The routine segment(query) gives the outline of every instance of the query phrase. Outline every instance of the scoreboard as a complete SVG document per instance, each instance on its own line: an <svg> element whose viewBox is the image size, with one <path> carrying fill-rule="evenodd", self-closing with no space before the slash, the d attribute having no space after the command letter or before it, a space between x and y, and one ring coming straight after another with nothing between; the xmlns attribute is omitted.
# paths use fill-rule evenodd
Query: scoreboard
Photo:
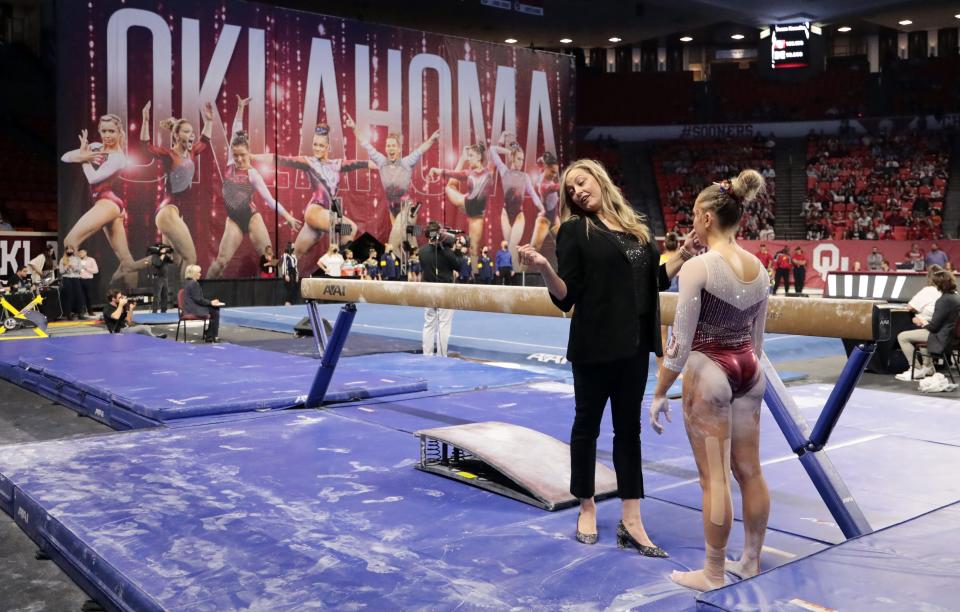
<svg viewBox="0 0 960 612"><path fill-rule="evenodd" d="M810 59L810 47L811 27L809 22L788 24L777 24L770 27L771 61L771 68L776 69L804 68L808 67Z"/></svg>

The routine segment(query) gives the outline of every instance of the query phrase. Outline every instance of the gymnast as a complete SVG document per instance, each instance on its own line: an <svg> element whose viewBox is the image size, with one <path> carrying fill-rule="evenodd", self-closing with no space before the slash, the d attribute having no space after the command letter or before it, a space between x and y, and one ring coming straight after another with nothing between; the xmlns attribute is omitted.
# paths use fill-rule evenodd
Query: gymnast
<svg viewBox="0 0 960 612"><path fill-rule="evenodd" d="M581 501L575 539L585 544L596 544L598 536L594 495L597 439L605 406L609 398L614 429L613 456L623 517L617 528L617 546L635 549L643 556L664 557L669 556L649 539L641 520L640 500L643 496L640 438L640 409L646 382L650 351L661 354L658 289L666 289L695 244L693 232L674 259L660 266L657 246L644 219L632 209L601 164L592 160L578 160L565 169L561 181L560 207L562 223L556 240L559 271L555 272L543 255L530 244L519 247L520 261L541 273L554 304L565 312L576 306L571 321L567 358L572 364L575 396L575 412L570 444L571 462L570 493Z"/></svg>
<svg viewBox="0 0 960 612"><path fill-rule="evenodd" d="M745 170L737 177L705 188L697 197L694 208L694 230L710 250L685 263L680 274L680 288L673 336L665 355L650 410L650 422L656 432L662 433L661 414L670 421L667 391L683 371L682 405L686 430L695 457L703 492L702 507L706 554L703 570L672 573L671 579L684 586L701 591L715 589L724 585L725 551L733 519L729 477L731 469L741 488L746 543L740 562L726 564L731 572L746 577L757 575L769 510L769 496L759 460L759 418L765 383L758 359L762 353L769 284L768 273L758 258L737 245L735 238L743 209L764 187L763 177L755 170Z"/></svg>

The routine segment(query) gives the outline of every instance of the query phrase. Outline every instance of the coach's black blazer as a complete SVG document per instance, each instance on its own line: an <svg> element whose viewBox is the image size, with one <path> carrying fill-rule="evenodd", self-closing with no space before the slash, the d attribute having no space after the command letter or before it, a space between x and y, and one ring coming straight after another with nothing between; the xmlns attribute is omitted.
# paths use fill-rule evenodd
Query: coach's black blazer
<svg viewBox="0 0 960 612"><path fill-rule="evenodd" d="M631 264L615 239L607 233L599 220L592 216L573 216L561 225L557 238L558 273L567 286L567 295L561 301L550 295L556 306L567 313L574 306L566 358L573 363L598 363L633 357L641 350L653 350L658 356L662 355L658 291L651 291L641 298L649 300L647 314L641 318L634 287ZM659 253L655 241L646 244L650 252L650 287L667 288L671 285L664 265L659 265ZM592 225L588 235L587 224Z"/></svg>

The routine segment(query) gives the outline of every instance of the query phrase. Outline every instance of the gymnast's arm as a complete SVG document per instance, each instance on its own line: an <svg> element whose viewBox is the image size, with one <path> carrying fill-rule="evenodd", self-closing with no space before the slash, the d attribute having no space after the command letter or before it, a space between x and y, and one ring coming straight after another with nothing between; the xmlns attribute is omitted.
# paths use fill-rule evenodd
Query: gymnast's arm
<svg viewBox="0 0 960 612"><path fill-rule="evenodd" d="M658 273L658 279L659 287L662 291L670 286L670 280L679 273L684 262L689 260L701 251L703 247L696 235L695 231L691 230L685 238L682 246L672 258L660 266Z"/></svg>
<svg viewBox="0 0 960 612"><path fill-rule="evenodd" d="M700 313L700 292L705 287L707 277L706 266L701 259L693 259L684 266L680 273L680 290L677 302L677 309L673 327L673 335L664 355L654 396L663 397L682 371L689 356Z"/></svg>
<svg viewBox="0 0 960 612"><path fill-rule="evenodd" d="M768 308L768 299L764 299L763 303L754 320L752 326L752 341L755 354L758 360L762 357L764 337L765 325Z"/></svg>

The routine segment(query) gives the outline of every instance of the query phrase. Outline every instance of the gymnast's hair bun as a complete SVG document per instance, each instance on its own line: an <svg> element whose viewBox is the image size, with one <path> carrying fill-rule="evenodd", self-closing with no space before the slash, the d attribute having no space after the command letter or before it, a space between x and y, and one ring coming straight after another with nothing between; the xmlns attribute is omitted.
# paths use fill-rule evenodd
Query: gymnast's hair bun
<svg viewBox="0 0 960 612"><path fill-rule="evenodd" d="M755 170L751 169L747 169L742 171L739 175L730 180L731 191L736 199L743 205L755 199L759 193L765 189L765 181L761 174Z"/></svg>

